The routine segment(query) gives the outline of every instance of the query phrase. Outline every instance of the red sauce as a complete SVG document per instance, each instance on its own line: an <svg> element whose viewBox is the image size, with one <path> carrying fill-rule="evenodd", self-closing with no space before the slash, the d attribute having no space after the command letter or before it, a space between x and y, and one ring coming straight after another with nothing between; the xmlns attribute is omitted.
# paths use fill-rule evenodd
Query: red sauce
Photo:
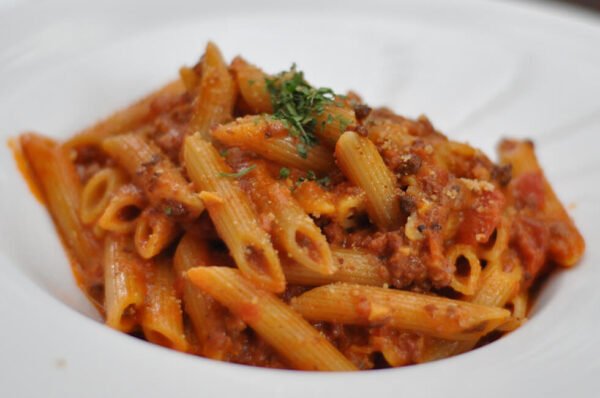
<svg viewBox="0 0 600 398"><path fill-rule="evenodd" d="M498 189L490 192L484 192L476 196L463 212L463 220L457 234L457 242L473 245L487 242L499 223L504 209L505 201L504 196Z"/></svg>
<svg viewBox="0 0 600 398"><path fill-rule="evenodd" d="M512 194L514 195L516 204L519 207L526 207L535 210L542 210L544 205L545 195L544 179L540 172L530 172L519 176L511 183L512 187Z"/></svg>

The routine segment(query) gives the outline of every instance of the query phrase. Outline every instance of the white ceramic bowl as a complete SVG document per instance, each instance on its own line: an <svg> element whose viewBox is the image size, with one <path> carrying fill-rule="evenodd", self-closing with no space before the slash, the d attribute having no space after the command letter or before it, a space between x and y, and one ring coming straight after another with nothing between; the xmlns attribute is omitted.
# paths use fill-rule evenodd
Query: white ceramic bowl
<svg viewBox="0 0 600 398"><path fill-rule="evenodd" d="M263 0L204 3L191 0L166 3L108 0L86 4L74 1L38 2L0 1L0 135L2 140L28 129L63 138L174 77L180 65L194 63L209 38L217 42L228 57L239 54L270 71L280 71L296 61L312 82L339 90L356 89L371 105L385 105L412 117L425 112L441 131L491 152L501 136L533 137L542 163L559 196L568 204L589 245L581 265L552 277L538 300L530 321L519 330L484 348L454 358L425 365L355 374L323 374L268 370L221 363L168 351L104 327L73 281L69 266L48 215L29 193L5 146L0 151L0 397L50 397L283 396L287 397L392 395L396 396L493 397L507 396L594 397L600 388L600 265L597 243L600 233L600 155L600 19L571 10L530 3L474 1L390 2L381 0L336 2L306 0L290 3Z"/></svg>

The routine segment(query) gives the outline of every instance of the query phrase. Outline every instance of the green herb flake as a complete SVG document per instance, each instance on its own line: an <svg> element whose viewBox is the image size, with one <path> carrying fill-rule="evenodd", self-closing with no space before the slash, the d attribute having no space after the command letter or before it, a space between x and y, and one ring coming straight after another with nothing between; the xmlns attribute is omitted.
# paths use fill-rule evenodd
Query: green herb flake
<svg viewBox="0 0 600 398"><path fill-rule="evenodd" d="M347 127L351 124L351 120L347 119L340 115L339 114L337 118L336 118L339 124L339 127L340 131L345 132Z"/></svg>
<svg viewBox="0 0 600 398"><path fill-rule="evenodd" d="M308 155L308 150L305 144L301 143L300 143L296 145L296 150L300 157L304 158L302 159L307 159Z"/></svg>
<svg viewBox="0 0 600 398"><path fill-rule="evenodd" d="M169 206L170 207L165 207L164 210L164 214L167 216L171 216L173 213L173 208Z"/></svg>
<svg viewBox="0 0 600 398"><path fill-rule="evenodd" d="M315 181L315 182L323 187L327 187L330 185L331 181L330 177L326 176L321 178L317 178L315 171L309 170L306 175L305 177L301 177L297 179L292 188L292 192L294 190L307 181Z"/></svg>
<svg viewBox="0 0 600 398"><path fill-rule="evenodd" d="M303 158L307 158L307 150L318 142L314 131L317 126L316 116L323 113L325 105L333 103L335 95L330 88L315 88L308 84L304 78L303 72L297 70L295 64L289 70L282 72L271 79L265 79L266 86L269 93L274 110L274 117L284 123L288 129L290 135L299 139L299 143L296 148L299 155Z"/></svg>
<svg viewBox="0 0 600 398"><path fill-rule="evenodd" d="M235 173L228 173L220 172L219 175L221 177L233 178L238 179L244 176L254 169L257 165L253 165L246 167Z"/></svg>
<svg viewBox="0 0 600 398"><path fill-rule="evenodd" d="M299 187L300 185L306 181L306 178L302 177L300 177L294 184L292 188L290 189L293 191Z"/></svg>
<svg viewBox="0 0 600 398"><path fill-rule="evenodd" d="M316 180L316 182L320 185L324 187L328 187L330 185L331 181L330 177L328 176L326 176Z"/></svg>
<svg viewBox="0 0 600 398"><path fill-rule="evenodd" d="M223 149L219 151L220 156L223 157L227 157L228 153L228 149Z"/></svg>
<svg viewBox="0 0 600 398"><path fill-rule="evenodd" d="M282 167L279 171L279 178L281 179L285 179L289 177L290 175L290 169L286 168L287 167Z"/></svg>

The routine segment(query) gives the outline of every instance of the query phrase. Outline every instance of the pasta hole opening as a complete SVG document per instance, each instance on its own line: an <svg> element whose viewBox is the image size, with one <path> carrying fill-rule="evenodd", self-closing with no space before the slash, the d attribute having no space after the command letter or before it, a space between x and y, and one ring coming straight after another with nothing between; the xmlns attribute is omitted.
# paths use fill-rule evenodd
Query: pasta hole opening
<svg viewBox="0 0 600 398"><path fill-rule="evenodd" d="M253 246L247 246L245 250L245 258L249 266L255 271L261 274L269 274L269 262L265 255L264 250Z"/></svg>
<svg viewBox="0 0 600 398"><path fill-rule="evenodd" d="M139 224L136 233L136 237L138 241L139 242L144 243L144 244L151 240L151 239L155 232L153 227L147 222L141 222L143 223Z"/></svg>
<svg viewBox="0 0 600 398"><path fill-rule="evenodd" d="M483 249L488 251L493 249L495 245L497 240L498 230L496 227L494 230L487 241L481 244L481 246Z"/></svg>
<svg viewBox="0 0 600 398"><path fill-rule="evenodd" d="M510 312L512 314L514 314L515 310L515 306L513 302L511 301L510 301L505 304L504 308Z"/></svg>
<svg viewBox="0 0 600 398"><path fill-rule="evenodd" d="M469 261L465 256L461 255L455 260L456 273L455 271L455 273L457 277L462 278L467 278L470 276L471 270L471 266Z"/></svg>
<svg viewBox="0 0 600 398"><path fill-rule="evenodd" d="M358 228L356 229L364 228L368 227L370 223L367 213L362 209L358 207L353 207L349 209L347 214L340 218L340 225L347 229Z"/></svg>
<svg viewBox="0 0 600 398"><path fill-rule="evenodd" d="M126 205L119 210L117 214L117 217L120 221L125 222L131 222L138 218L139 217L141 213L141 209L137 206L133 205Z"/></svg>
<svg viewBox="0 0 600 398"><path fill-rule="evenodd" d="M174 349L174 345L172 339L169 338L164 334L156 330L146 330L144 334L147 340L156 344L167 348Z"/></svg>
<svg viewBox="0 0 600 398"><path fill-rule="evenodd" d="M137 306L132 303L126 306L123 310L119 321L122 326L126 329L130 329L134 327L137 322Z"/></svg>
<svg viewBox="0 0 600 398"><path fill-rule="evenodd" d="M318 247L311 238L302 231L298 230L295 234L295 240L297 245L302 248L305 253L310 257L310 259L317 262L321 260L321 254Z"/></svg>
<svg viewBox="0 0 600 398"><path fill-rule="evenodd" d="M148 220L142 219L137 225L135 233L135 243L138 253L144 258L151 258L158 254L156 247L159 239L160 231L157 230L156 226L152 225Z"/></svg>

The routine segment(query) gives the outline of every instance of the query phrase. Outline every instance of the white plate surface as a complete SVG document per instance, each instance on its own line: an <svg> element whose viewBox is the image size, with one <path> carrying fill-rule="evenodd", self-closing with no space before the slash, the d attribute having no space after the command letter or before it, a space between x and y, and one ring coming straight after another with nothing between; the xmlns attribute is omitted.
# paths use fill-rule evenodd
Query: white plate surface
<svg viewBox="0 0 600 398"><path fill-rule="evenodd" d="M409 117L426 113L438 128L454 138L466 140L490 153L501 136L532 137L547 174L589 243L584 260L578 267L553 277L538 300L532 318L524 327L489 346L452 359L407 368L351 374L322 374L267 370L219 363L166 350L102 327L97 316L75 285L64 255L45 210L31 197L4 144L0 152L0 397L150 397L275 396L300 397L348 395L501 397L505 395L535 397L594 397L600 389L600 257L597 243L600 237L600 134L600 20L569 9L550 8L540 3L471 1L397 2L375 0L339 2L305 0L287 3L278 1L129 1L106 0L89 3L0 1L0 136L2 140L28 129L63 138L174 77L180 65L194 63L209 38L217 42L229 59L237 53L275 73L296 61L313 83L334 87L335 91L356 90L372 105L387 105Z"/></svg>

